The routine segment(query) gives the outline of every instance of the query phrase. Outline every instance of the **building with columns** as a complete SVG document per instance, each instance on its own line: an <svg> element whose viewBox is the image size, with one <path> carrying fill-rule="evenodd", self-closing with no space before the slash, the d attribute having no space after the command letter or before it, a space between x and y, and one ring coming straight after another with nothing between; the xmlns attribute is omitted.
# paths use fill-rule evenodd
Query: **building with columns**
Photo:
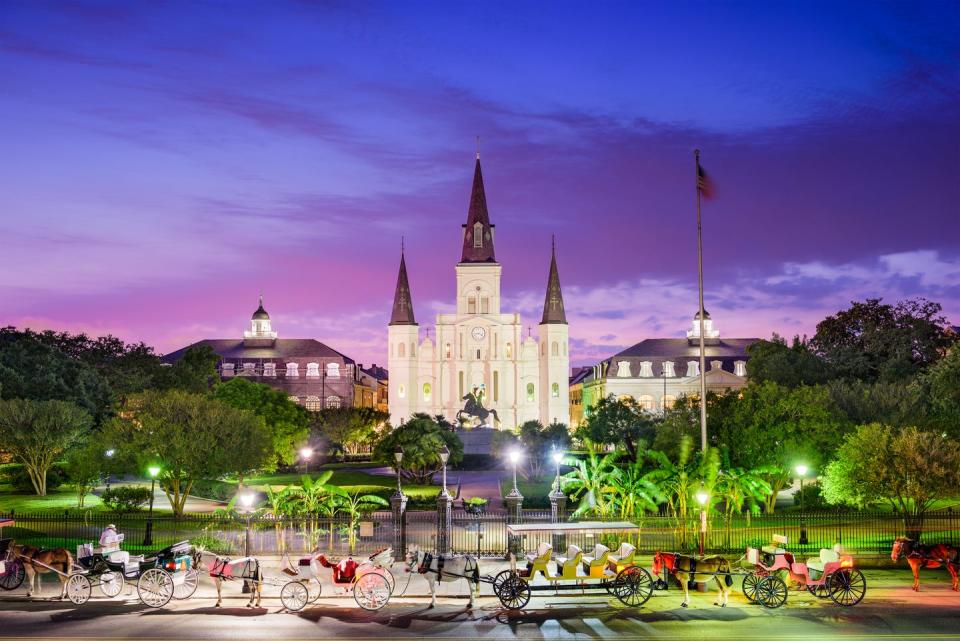
<svg viewBox="0 0 960 641"><path fill-rule="evenodd" d="M502 429L512 428L529 420L569 423L568 386L569 357L568 330L556 259L556 250L552 251L542 316L537 337L525 333L520 314L501 311L501 279L503 266L495 257L495 226L490 222L479 155L477 154L468 214L463 229L460 261L456 265L456 311L436 316L434 338L421 338L415 315L404 255L402 251L388 334L389 407L394 426L416 413L442 414L455 423L461 411L476 398L491 414L483 419L467 411L463 416L464 421Z"/></svg>
<svg viewBox="0 0 960 641"><path fill-rule="evenodd" d="M616 397L631 397L648 412L659 413L671 407L680 396L699 396L700 388L699 338L700 334L699 312L696 312L685 338L653 338L644 340L593 366L589 372L581 370L571 380L572 395L575 406L576 425L589 415L592 407L602 398L612 395ZM747 382L746 362L750 359L746 349L759 338L724 338L714 324L709 312L705 312L704 335L707 391L716 393L744 387Z"/></svg>

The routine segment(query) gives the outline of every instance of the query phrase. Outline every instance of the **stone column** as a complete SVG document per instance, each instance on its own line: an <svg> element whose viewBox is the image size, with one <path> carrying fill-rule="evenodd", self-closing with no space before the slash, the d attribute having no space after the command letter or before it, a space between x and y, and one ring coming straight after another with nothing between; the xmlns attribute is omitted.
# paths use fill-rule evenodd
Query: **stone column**
<svg viewBox="0 0 960 641"><path fill-rule="evenodd" d="M437 523L436 550L438 554L449 554L451 550L452 516L453 504L453 500L444 487L437 499Z"/></svg>
<svg viewBox="0 0 960 641"><path fill-rule="evenodd" d="M394 557L400 559L404 559L406 552L406 511L407 497L399 489L390 498L390 502L392 510L394 531L393 541Z"/></svg>
<svg viewBox="0 0 960 641"><path fill-rule="evenodd" d="M566 508L567 498L560 488L555 484L554 489L548 496L551 507L551 520L555 523L561 523L566 522ZM566 535L554 533L552 537L552 543L554 550L561 554L566 548Z"/></svg>
<svg viewBox="0 0 960 641"><path fill-rule="evenodd" d="M514 489L505 498L508 513L507 522L518 524L522 522L522 507L523 497L518 490ZM521 548L522 537L507 535L507 553L521 556L523 552Z"/></svg>

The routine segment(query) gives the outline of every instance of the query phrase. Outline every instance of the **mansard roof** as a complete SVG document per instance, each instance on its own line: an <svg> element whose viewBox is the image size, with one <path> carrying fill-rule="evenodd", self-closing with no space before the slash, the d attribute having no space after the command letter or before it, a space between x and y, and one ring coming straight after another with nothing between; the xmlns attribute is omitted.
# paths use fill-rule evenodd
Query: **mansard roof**
<svg viewBox="0 0 960 641"><path fill-rule="evenodd" d="M172 364L180 360L189 349L198 347L207 346L222 358L237 359L274 359L297 358L341 358L346 364L353 364L354 360L335 350L323 343L314 339L275 339L270 346L247 346L242 338L238 339L207 339L199 341L163 356L161 360L165 363Z"/></svg>
<svg viewBox="0 0 960 641"><path fill-rule="evenodd" d="M494 226L490 223L479 155L478 152L476 162L467 220L464 229L461 263L489 263L496 262L494 248L493 230ZM478 224L482 235L482 241L478 248L474 240L475 229Z"/></svg>
<svg viewBox="0 0 960 641"><path fill-rule="evenodd" d="M685 338L657 338L644 340L616 354L611 360L620 359L626 357L654 359L688 358L699 358L699 346ZM714 358L747 358L746 348L753 343L761 340L757 338L723 338L714 344L705 345L705 355L707 359Z"/></svg>
<svg viewBox="0 0 960 641"><path fill-rule="evenodd" d="M405 257L402 251L391 317L389 325L416 325L411 295L405 263Z"/></svg>

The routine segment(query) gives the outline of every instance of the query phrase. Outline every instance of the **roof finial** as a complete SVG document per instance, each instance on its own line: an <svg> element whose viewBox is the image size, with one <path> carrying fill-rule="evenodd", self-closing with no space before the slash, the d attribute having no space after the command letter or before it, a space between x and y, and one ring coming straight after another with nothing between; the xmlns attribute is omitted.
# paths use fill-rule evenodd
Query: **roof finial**
<svg viewBox="0 0 960 641"><path fill-rule="evenodd" d="M551 234L551 246L552 254L556 255L555 254L555 234Z"/></svg>
<svg viewBox="0 0 960 641"><path fill-rule="evenodd" d="M476 149L477 147L476 154L476 159L479 160L480 158L480 137L478 134L476 137Z"/></svg>
<svg viewBox="0 0 960 641"><path fill-rule="evenodd" d="M263 305L263 297L262 293L260 294L259 295L259 306L262 307Z"/></svg>

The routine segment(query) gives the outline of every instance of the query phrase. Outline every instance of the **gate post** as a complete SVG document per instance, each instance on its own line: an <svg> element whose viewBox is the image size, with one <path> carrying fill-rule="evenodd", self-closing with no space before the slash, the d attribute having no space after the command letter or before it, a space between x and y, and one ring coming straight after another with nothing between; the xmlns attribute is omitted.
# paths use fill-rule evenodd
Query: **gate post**
<svg viewBox="0 0 960 641"><path fill-rule="evenodd" d="M566 508L567 498L558 486L548 496L551 507L551 522L556 523L566 522ZM554 533L552 537L552 543L554 550L561 551L566 549L566 535Z"/></svg>
<svg viewBox="0 0 960 641"><path fill-rule="evenodd" d="M449 554L451 550L452 517L453 501L452 497L448 494L444 488L437 497L437 521L436 550L438 554Z"/></svg>
<svg viewBox="0 0 960 641"><path fill-rule="evenodd" d="M407 497L399 489L390 498L394 531L393 534L393 545L394 553L397 558L404 558L406 551L406 511Z"/></svg>
<svg viewBox="0 0 960 641"><path fill-rule="evenodd" d="M513 489L505 498L508 513L507 518L507 523L514 523L518 524L522 522L522 509L523 497L517 489ZM521 545L522 537L508 534L507 539L507 549L508 557L510 553L519 555L522 554Z"/></svg>

